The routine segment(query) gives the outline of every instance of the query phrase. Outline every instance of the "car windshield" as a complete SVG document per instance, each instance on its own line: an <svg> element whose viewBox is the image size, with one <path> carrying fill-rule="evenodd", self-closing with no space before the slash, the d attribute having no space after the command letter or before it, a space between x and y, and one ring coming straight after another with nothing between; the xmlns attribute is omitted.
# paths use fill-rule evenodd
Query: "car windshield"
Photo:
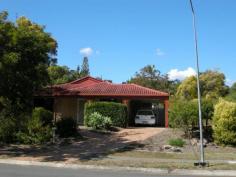
<svg viewBox="0 0 236 177"><path fill-rule="evenodd" d="M151 111L145 110L141 110L143 111L138 111L137 115L153 115L153 112Z"/></svg>

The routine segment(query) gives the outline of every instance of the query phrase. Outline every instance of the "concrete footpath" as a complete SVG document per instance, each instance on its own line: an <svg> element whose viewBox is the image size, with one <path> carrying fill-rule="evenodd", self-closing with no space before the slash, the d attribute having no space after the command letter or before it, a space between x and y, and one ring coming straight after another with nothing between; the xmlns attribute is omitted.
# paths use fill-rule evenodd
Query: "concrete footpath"
<svg viewBox="0 0 236 177"><path fill-rule="evenodd" d="M114 156L111 155L107 156L108 159L116 161L125 161L129 160L143 162L143 163L147 162L154 163L164 163L168 162L173 163L173 162L176 163L180 162L183 163L183 162L188 163L192 163L192 164L197 161L196 160L184 159L168 159L164 158L166 159L156 158L147 158L141 157L143 158L138 157L134 157L120 156ZM211 163L209 164L213 163L217 164L221 163L222 165L222 163L227 164L236 164L236 161L234 160L221 160L217 159L219 160L207 160L207 162Z"/></svg>
<svg viewBox="0 0 236 177"><path fill-rule="evenodd" d="M177 169L171 169L173 170L168 169L148 168L142 168L126 167L106 166L86 165L70 164L62 163L46 162L26 161L16 160L4 159L0 159L0 164L23 165L21 166L32 166L51 167L55 168L76 169L89 169L104 170L129 171L142 172L154 174L165 175L177 175L196 176L232 176L236 177L236 170L207 170L201 169L197 170Z"/></svg>

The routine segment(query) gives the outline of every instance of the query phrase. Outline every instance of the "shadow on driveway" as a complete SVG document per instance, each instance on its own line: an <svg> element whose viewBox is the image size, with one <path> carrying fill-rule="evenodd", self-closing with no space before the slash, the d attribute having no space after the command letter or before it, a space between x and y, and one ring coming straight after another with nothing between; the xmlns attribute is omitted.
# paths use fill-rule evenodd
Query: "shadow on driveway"
<svg viewBox="0 0 236 177"><path fill-rule="evenodd" d="M92 131L85 129L81 129L80 132L83 138L71 139L67 140L67 142L61 143L54 145L29 146L25 145L8 145L0 146L0 154L3 158L4 156L24 160L35 160L49 162L58 162L62 161L66 162L81 161L87 161L91 160L102 159L115 152L119 151L128 151L145 146L141 143L136 141L130 141L125 138L121 135L117 136L117 133L100 133Z"/></svg>

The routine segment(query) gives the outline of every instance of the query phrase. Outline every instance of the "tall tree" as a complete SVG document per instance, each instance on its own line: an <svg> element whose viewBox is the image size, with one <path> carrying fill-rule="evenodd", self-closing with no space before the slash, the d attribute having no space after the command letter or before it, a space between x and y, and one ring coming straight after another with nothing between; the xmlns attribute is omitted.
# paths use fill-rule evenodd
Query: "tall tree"
<svg viewBox="0 0 236 177"><path fill-rule="evenodd" d="M62 66L55 65L48 67L48 72L50 79L52 85L56 84L60 84L68 82L70 79L69 80L70 73L69 68L66 66Z"/></svg>
<svg viewBox="0 0 236 177"><path fill-rule="evenodd" d="M226 97L227 100L236 102L236 83L234 83L230 88L229 93Z"/></svg>
<svg viewBox="0 0 236 177"><path fill-rule="evenodd" d="M48 73L50 78L50 82L52 85L57 84L61 84L69 82L77 79L80 78L79 66L77 69L78 70L71 70L66 66L52 65L54 66L49 66L48 69Z"/></svg>
<svg viewBox="0 0 236 177"><path fill-rule="evenodd" d="M128 82L130 83L134 83L139 85L154 89L156 89L168 92L172 94L174 94L176 90L177 86L179 82L177 81L169 81L167 75L161 75L160 71L156 69L155 65L148 65L140 69L140 71L135 73L135 76L131 78Z"/></svg>
<svg viewBox="0 0 236 177"><path fill-rule="evenodd" d="M81 72L80 73L81 77L87 76L90 75L89 66L88 57L84 57L83 62L81 68Z"/></svg>
<svg viewBox="0 0 236 177"><path fill-rule="evenodd" d="M182 82L179 86L177 90L176 96L181 97L185 99L190 99L188 100L192 99L197 98L197 88L196 83L197 85L196 77L193 76L189 77L182 81Z"/></svg>
<svg viewBox="0 0 236 177"><path fill-rule="evenodd" d="M217 71L208 70L200 74L200 78L201 94L204 98L214 99L218 99L220 97L224 97L228 92L228 88L225 84L225 78L224 74ZM177 96L182 97L186 99L192 99L197 98L197 89L196 78L195 76L191 76L191 77L186 78L180 85L177 90Z"/></svg>
<svg viewBox="0 0 236 177"><path fill-rule="evenodd" d="M56 55L57 50L57 44L56 40L52 38L50 34L46 32L44 27L32 22L28 19L24 17L19 17L15 23L12 22L7 19L9 13L5 12L1 12L0 15L0 84L0 97L2 97L10 102L12 107L13 107L11 112L16 114L20 111L30 111L32 103L33 97L34 92L38 89L46 85L49 81L47 69L50 63L55 60L54 56Z"/></svg>
<svg viewBox="0 0 236 177"><path fill-rule="evenodd" d="M200 77L202 84L202 95L206 97L207 98L216 98L223 97L229 92L229 88L225 83L225 77L224 73L222 73L218 71L210 70L208 70L203 73L202 73Z"/></svg>

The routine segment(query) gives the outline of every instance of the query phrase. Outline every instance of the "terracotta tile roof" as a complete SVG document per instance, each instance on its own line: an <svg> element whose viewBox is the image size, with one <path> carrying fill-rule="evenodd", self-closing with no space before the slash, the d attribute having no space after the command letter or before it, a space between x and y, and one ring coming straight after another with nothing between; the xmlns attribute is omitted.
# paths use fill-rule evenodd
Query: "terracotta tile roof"
<svg viewBox="0 0 236 177"><path fill-rule="evenodd" d="M109 96L168 96L168 94L166 93L151 89L139 86L140 85L132 84L114 84L106 82L101 83L97 84L96 84L89 87L86 87L79 89L80 95L90 95Z"/></svg>
<svg viewBox="0 0 236 177"><path fill-rule="evenodd" d="M88 76L86 77L69 83L58 85L56 85L52 87L52 95L55 96L67 96L71 95L78 96L94 96L94 97L98 96L105 97L109 96L118 97L165 97L169 96L169 94L164 92L144 87L134 84L115 84L105 81L93 78L93 77Z"/></svg>

